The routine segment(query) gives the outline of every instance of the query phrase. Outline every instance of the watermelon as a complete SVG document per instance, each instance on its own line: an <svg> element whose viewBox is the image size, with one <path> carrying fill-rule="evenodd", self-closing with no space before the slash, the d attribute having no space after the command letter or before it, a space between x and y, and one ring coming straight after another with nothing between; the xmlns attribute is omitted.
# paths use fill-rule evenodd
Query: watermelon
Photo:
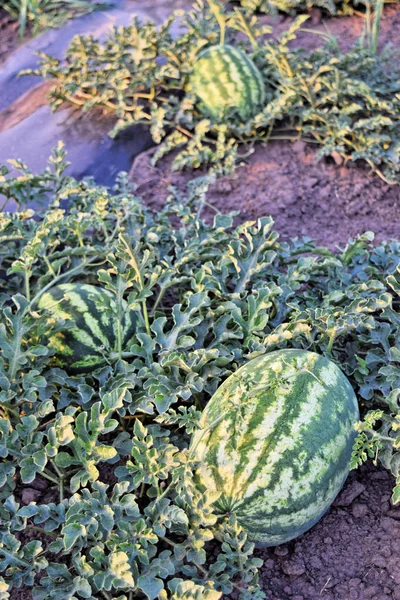
<svg viewBox="0 0 400 600"><path fill-rule="evenodd" d="M50 336L48 346L55 350L55 364L71 372L88 372L105 364L110 353L117 351L117 309L114 295L109 291L93 285L78 283L67 283L52 288L41 296L38 303L38 309L48 309L52 319L58 320L62 319L66 321L65 326ZM121 323L121 334L124 348L133 335L135 324L134 313L125 310Z"/></svg>
<svg viewBox="0 0 400 600"><path fill-rule="evenodd" d="M262 75L252 60L240 50L230 45L211 46L200 54L193 68L189 81L188 88L200 101L199 107L202 113L219 121L223 120L230 112L236 112L241 119L246 121L255 115L263 107L265 100L265 88Z"/></svg>
<svg viewBox="0 0 400 600"><path fill-rule="evenodd" d="M349 472L350 459L355 436L354 425L359 418L358 402L349 381L338 367L326 358L312 352L293 349L272 352L252 360L229 377L218 389L202 413L201 428L194 433L190 447L191 455L199 462L196 478L199 486L220 494L215 506L218 513L227 515L234 512L251 540L260 546L275 546L297 537L313 526L324 515L342 487Z"/></svg>

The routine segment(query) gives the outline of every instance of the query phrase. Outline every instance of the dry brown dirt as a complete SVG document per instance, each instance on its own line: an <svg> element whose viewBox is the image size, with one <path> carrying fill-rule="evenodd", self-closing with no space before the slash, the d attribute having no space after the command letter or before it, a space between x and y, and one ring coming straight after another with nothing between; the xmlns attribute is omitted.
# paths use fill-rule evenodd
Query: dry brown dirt
<svg viewBox="0 0 400 600"><path fill-rule="evenodd" d="M0 65L4 62L9 55L19 46L20 42L18 27L19 27L18 23L12 20L9 14L5 10L0 8ZM25 37L27 40L28 34Z"/></svg>
<svg viewBox="0 0 400 600"><path fill-rule="evenodd" d="M269 600L400 600L400 508L394 508L390 503L393 481L388 473L368 465L357 472L351 473L346 485L327 515L310 531L291 543L258 552L258 556L264 559L264 566L261 571L261 584Z"/></svg>
<svg viewBox="0 0 400 600"><path fill-rule="evenodd" d="M241 210L241 218L252 219L267 215L273 216L276 229L283 238L309 236L315 239L318 243L333 247L344 244L348 239L368 230L373 230L378 240L400 237L400 186L388 186L378 176L369 174L367 169L361 166L351 165L347 167L336 165L333 160L317 161L315 148L298 141L294 143L271 143L266 147L258 146L248 163L238 168L235 173L217 180L210 188L207 199L210 204L222 212ZM131 172L131 178L137 185L137 193L153 208L162 205L169 192L169 188L172 184L182 191L194 176L191 172L170 173L171 158L162 161L155 167L151 166L152 150L137 157Z"/></svg>

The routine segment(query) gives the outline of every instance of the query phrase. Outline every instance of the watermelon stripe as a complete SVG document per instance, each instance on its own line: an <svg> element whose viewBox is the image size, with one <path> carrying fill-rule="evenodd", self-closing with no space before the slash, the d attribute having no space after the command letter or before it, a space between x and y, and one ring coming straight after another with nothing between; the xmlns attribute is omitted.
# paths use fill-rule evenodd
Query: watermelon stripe
<svg viewBox="0 0 400 600"><path fill-rule="evenodd" d="M206 114L222 120L228 111L235 109L241 118L246 120L254 115L262 106L265 101L265 90L262 75L250 58L237 48L228 45L208 47L199 57L193 69L187 89L193 91L201 101L201 108Z"/></svg>
<svg viewBox="0 0 400 600"><path fill-rule="evenodd" d="M106 348L110 346L110 341L107 336L105 332L101 329L99 321L93 315L89 313L85 313L83 316L84 321L87 328L98 340L100 340L101 344L106 347Z"/></svg>
<svg viewBox="0 0 400 600"><path fill-rule="evenodd" d="M237 89L240 89L240 81L247 81L247 85L243 89L245 96L244 101L250 112L252 111L254 106L257 106L259 100L254 94L255 88L253 84L253 80L257 79L254 75L254 69L251 68L248 59L244 60L241 60L241 53L235 47L229 47L226 51L230 59L231 69L235 73L232 73L232 78L236 84Z"/></svg>
<svg viewBox="0 0 400 600"><path fill-rule="evenodd" d="M114 332L112 328L108 330L101 327L101 319L99 320L99 314L104 315L110 324L110 321L105 312L99 310L99 304L95 302L95 298L99 296L99 292L93 293L92 286L85 285L77 292L66 290L64 297L66 300L66 305L70 308L78 327L91 333L92 341L86 344L95 349L100 345L104 345L107 348L114 345L110 340L110 333L112 338L114 337ZM76 337L80 341L82 341L80 337ZM86 295L83 297L82 292Z"/></svg>
<svg viewBox="0 0 400 600"><path fill-rule="evenodd" d="M213 85L209 90L212 99L217 102L223 102L228 101L235 92L233 85L231 90L229 90L229 83L230 79L228 75L231 65L224 57L219 57L217 52L213 51L210 55L210 60L208 64L205 60L204 65L203 79L205 83L211 74ZM222 79L226 74L225 81Z"/></svg>
<svg viewBox="0 0 400 600"><path fill-rule="evenodd" d="M57 364L76 371L90 370L105 363L105 355L117 350L117 326L116 315L117 307L113 296L109 291L87 284L72 283L56 286L43 295L39 301L39 308L45 308L51 313L54 319L62 319L75 325L62 329L50 337L49 346L55 350ZM122 322L122 334L123 346L128 343L134 334L135 326L134 312L130 311L124 314ZM114 319L110 314L110 310L114 311Z"/></svg>
<svg viewBox="0 0 400 600"><path fill-rule="evenodd" d="M247 81L248 85L245 87L246 91L246 100L250 109L257 108L260 104L264 102L265 95L264 88L264 84L260 73L253 63L249 59L249 58L236 48L232 47L227 47L227 52L231 57L231 62L237 69L239 73L239 76L237 80L239 85L241 81Z"/></svg>
<svg viewBox="0 0 400 600"><path fill-rule="evenodd" d="M220 87L225 91L223 98L228 100L234 97L239 91L243 91L244 99L247 99L248 90L248 86L241 85L240 69L240 65L233 59L231 50L230 48L226 48L224 53L216 56L214 60L219 62L218 76L220 77Z"/></svg>
<svg viewBox="0 0 400 600"><path fill-rule="evenodd" d="M336 365L322 356L301 350L283 350L255 359L240 369L221 386L209 403L202 415L202 429L193 436L191 451L200 462L198 478L210 491L222 493L215 506L222 513L235 511L239 520L252 534L253 540L268 545L285 541L306 530L321 517L335 497L347 476L354 437L353 424L358 418L358 405L353 391L348 381Z"/></svg>

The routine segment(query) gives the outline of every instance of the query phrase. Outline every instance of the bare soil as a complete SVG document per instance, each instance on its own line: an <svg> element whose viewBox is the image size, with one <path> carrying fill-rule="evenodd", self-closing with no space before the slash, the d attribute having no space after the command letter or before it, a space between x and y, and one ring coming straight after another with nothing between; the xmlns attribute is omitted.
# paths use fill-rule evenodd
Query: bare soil
<svg viewBox="0 0 400 600"><path fill-rule="evenodd" d="M400 213L399 208L400 186L388 186L378 176L369 174L367 169L361 166L351 165L347 167L336 165L333 160L317 161L315 148L306 146L303 142L298 141L294 143L270 143L267 147L257 146L255 152L247 164L237 169L235 173L217 180L210 188L207 200L215 208L223 212L241 210L241 218L252 219L267 215L273 216L276 229L283 238L309 236L318 242L332 248L346 243L348 239L369 230L375 231L377 240L400 237ZM171 158L162 161L155 167L151 166L151 157L155 150L150 150L137 158L131 171L131 177L138 187L137 192L153 209L164 202L172 184L182 191L189 180L204 173L183 172L171 173L170 168Z"/></svg>
<svg viewBox="0 0 400 600"><path fill-rule="evenodd" d="M264 559L264 566L261 571L261 585L269 600L400 600L400 507L392 507L390 501L393 480L388 473L369 464L359 471L351 473L345 487L326 516L311 530L295 541L275 548L258 551L257 555Z"/></svg>
<svg viewBox="0 0 400 600"><path fill-rule="evenodd" d="M19 31L19 25L17 21L12 20L9 14L5 10L0 8L0 66L8 57L20 44Z"/></svg>

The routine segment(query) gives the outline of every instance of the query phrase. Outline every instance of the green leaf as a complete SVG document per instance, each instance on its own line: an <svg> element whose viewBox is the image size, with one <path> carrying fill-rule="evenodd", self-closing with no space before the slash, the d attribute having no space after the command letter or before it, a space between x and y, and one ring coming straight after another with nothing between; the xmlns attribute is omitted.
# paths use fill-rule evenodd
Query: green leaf
<svg viewBox="0 0 400 600"><path fill-rule="evenodd" d="M82 525L78 523L71 523L64 526L62 530L63 537L64 543L64 549L69 550L73 547L79 538L85 537L86 533L86 528Z"/></svg>
<svg viewBox="0 0 400 600"><path fill-rule="evenodd" d="M135 585L130 565L129 564L128 555L124 552L113 552L110 556L110 570L113 575L116 579L114 582L114 587L134 588Z"/></svg>
<svg viewBox="0 0 400 600"><path fill-rule="evenodd" d="M150 575L146 575L138 577L138 585L141 590L146 596L150 600L155 600L163 589L164 585L162 580L154 576Z"/></svg>
<svg viewBox="0 0 400 600"><path fill-rule="evenodd" d="M100 460L108 460L114 458L117 454L117 453L116 449L110 446L102 446L98 445L100 446L96 446L96 453L97 455Z"/></svg>

